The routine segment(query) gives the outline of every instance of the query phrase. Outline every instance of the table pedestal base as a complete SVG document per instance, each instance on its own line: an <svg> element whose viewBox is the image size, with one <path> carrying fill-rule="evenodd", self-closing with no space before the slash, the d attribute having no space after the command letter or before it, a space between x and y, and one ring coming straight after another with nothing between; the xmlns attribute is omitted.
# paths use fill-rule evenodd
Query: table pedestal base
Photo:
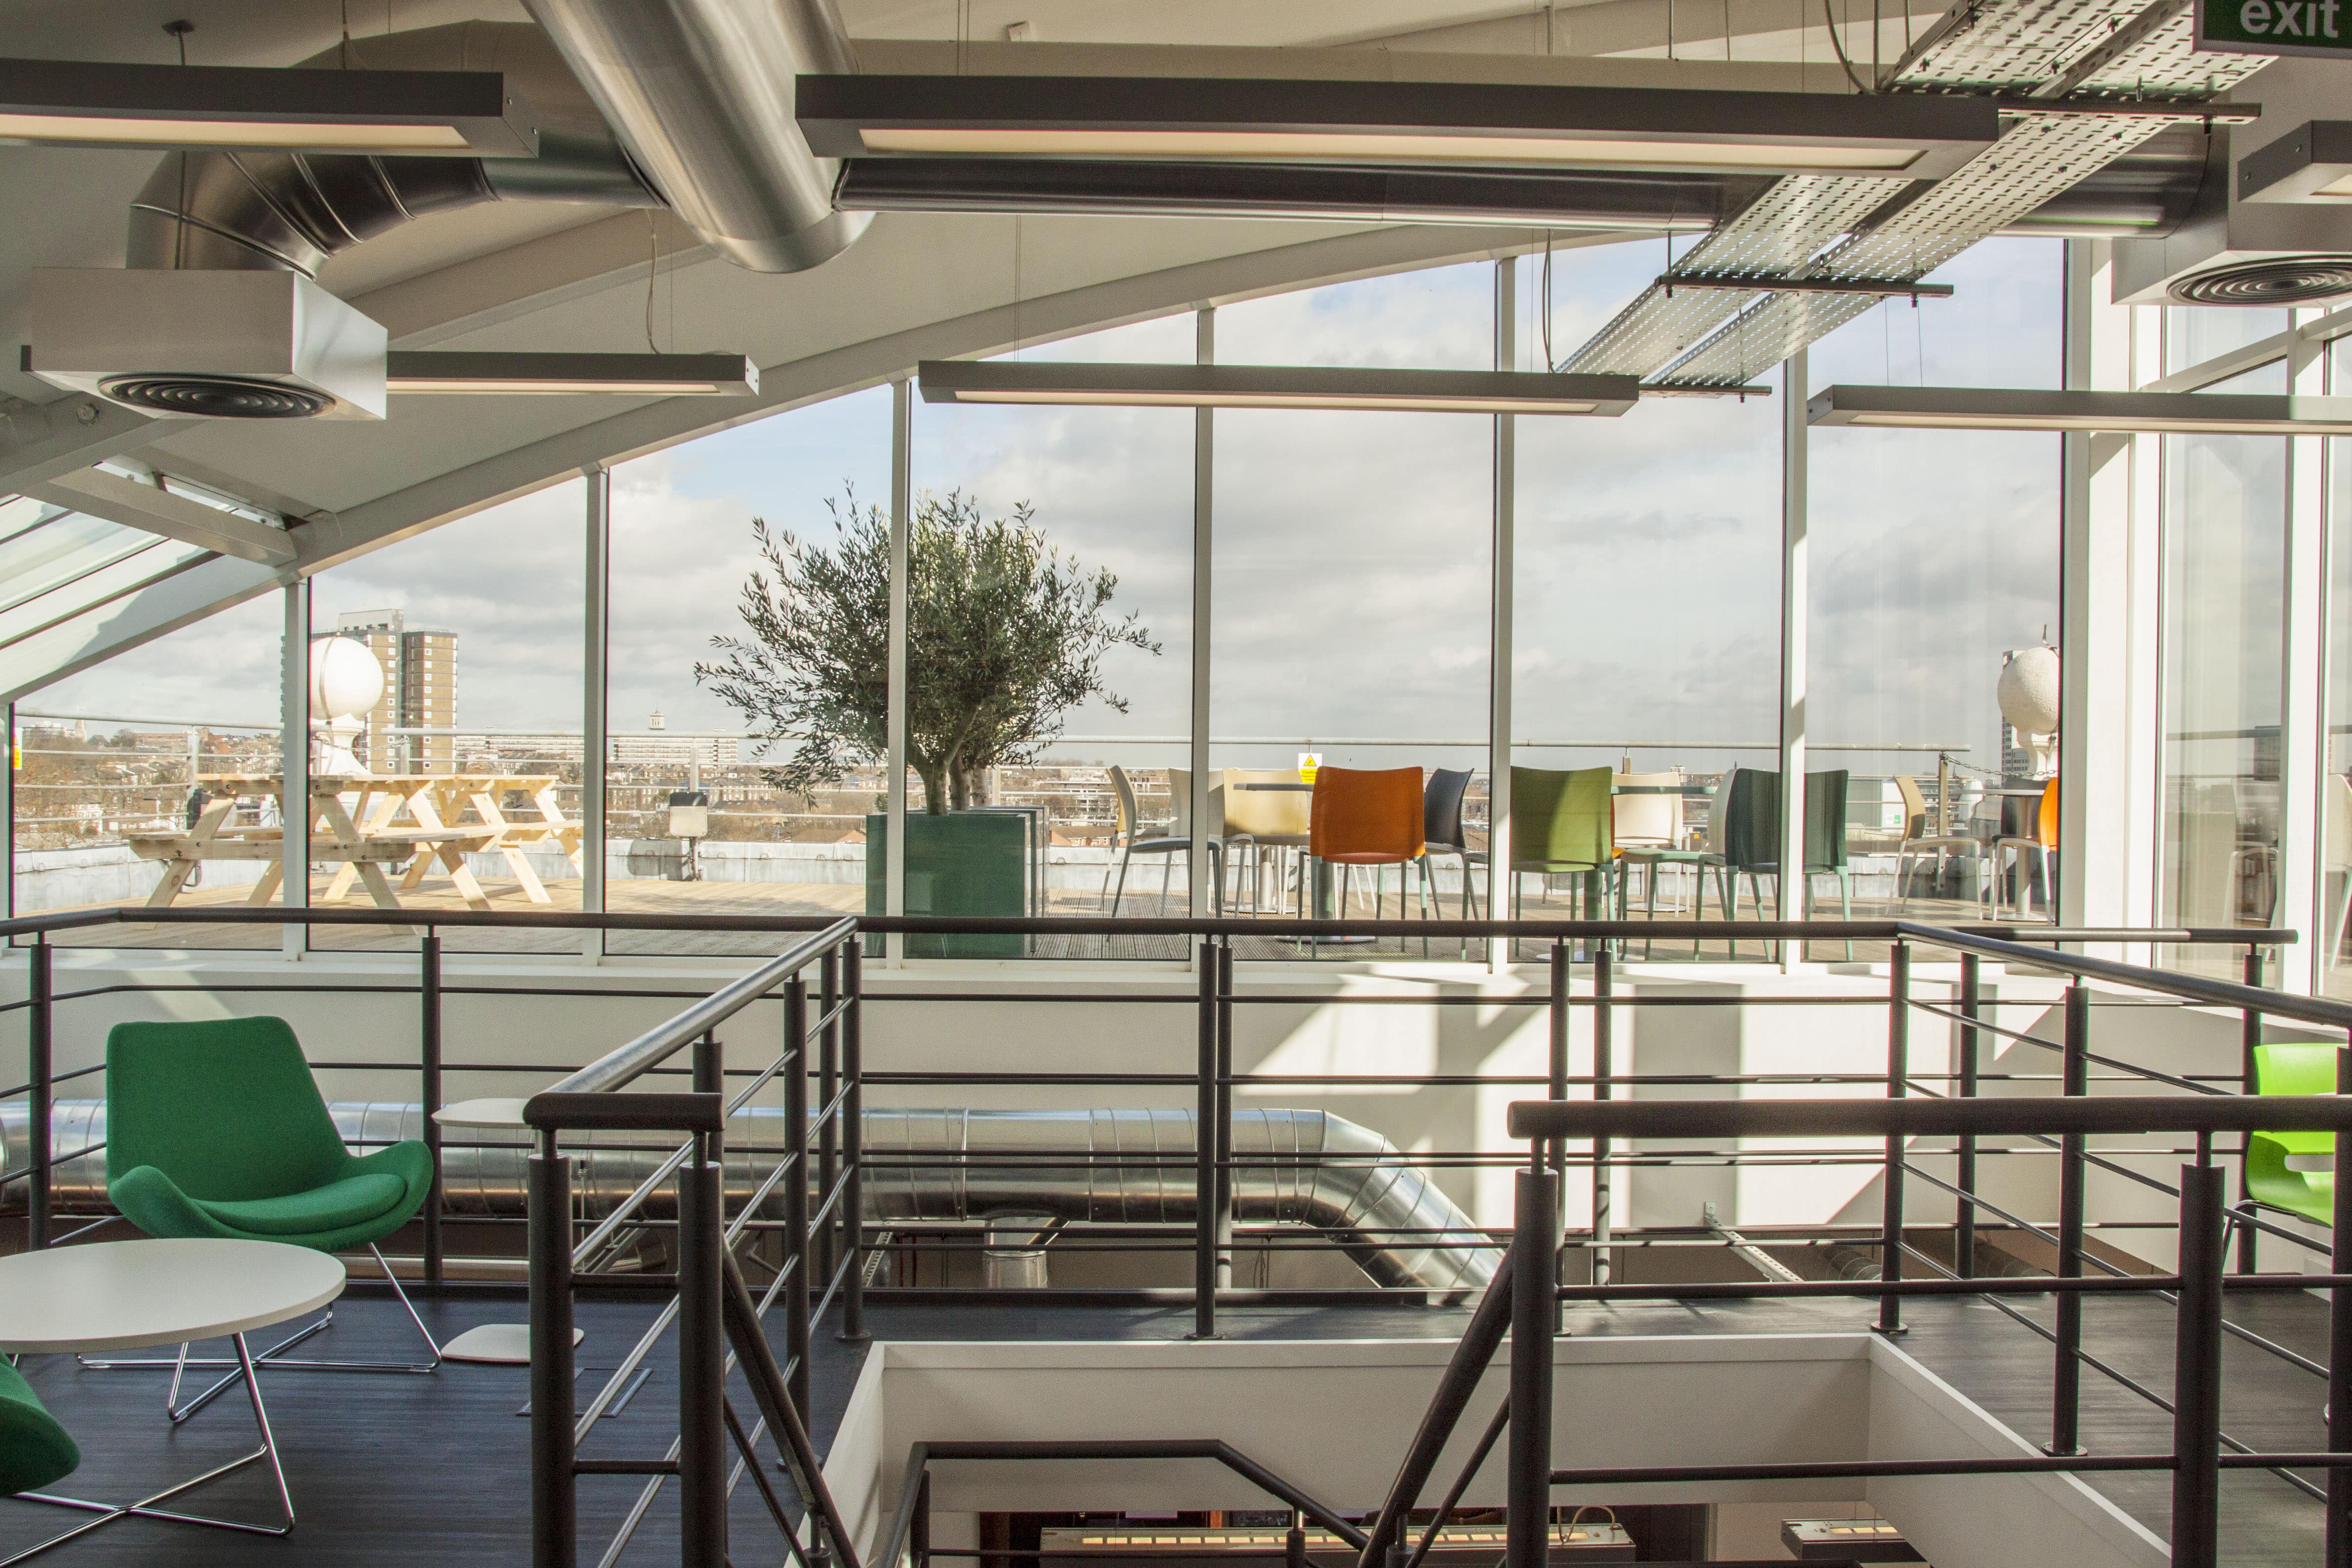
<svg viewBox="0 0 2352 1568"><path fill-rule="evenodd" d="M261 1441L257 1449L134 1502L113 1504L41 1492L18 1493L18 1500L95 1513L99 1517L0 1561L0 1568L7 1568L125 1518L146 1518L250 1534L285 1537L295 1527L295 1512L254 1370L255 1362L243 1333L233 1336L238 1363ZM184 1512L155 1506L264 1459L268 1462L283 1520L281 1524L268 1525Z"/></svg>

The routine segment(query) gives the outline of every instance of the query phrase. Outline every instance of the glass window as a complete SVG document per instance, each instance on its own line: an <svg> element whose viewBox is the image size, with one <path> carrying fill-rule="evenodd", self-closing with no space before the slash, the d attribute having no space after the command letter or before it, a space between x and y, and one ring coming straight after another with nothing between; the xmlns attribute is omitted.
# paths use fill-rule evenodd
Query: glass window
<svg viewBox="0 0 2352 1568"><path fill-rule="evenodd" d="M580 793L584 682L584 484L577 478L440 526L319 574L311 581L314 691L312 767L319 780L345 779L345 788L316 790L310 900L319 907L472 908L520 915L581 909L583 845ZM577 932L454 927L444 937L452 951L577 951ZM317 947L382 947L414 943L399 928L321 928L312 937Z"/></svg>
<svg viewBox="0 0 2352 1568"><path fill-rule="evenodd" d="M1621 418L1520 418L1516 424L1517 474L1513 633L1515 767L1555 772L1610 768L1620 777L1610 810L1630 914L1722 918L1729 878L1704 861L1711 814L1734 768L1775 772L1780 713L1780 400L1777 379L1771 397L1644 398ZM1662 246L1644 241L1555 252L1546 333L1539 257L1520 264L1522 363L1541 365L1546 337L1563 358L1663 269ZM1583 879L1575 872L1517 879L1522 909L1565 914ZM1517 802L1521 855L1533 830L1534 796ZM1756 882L1740 878L1737 895L1752 912ZM1680 945L1655 955L1689 955ZM1729 956L1721 943L1704 955Z"/></svg>
<svg viewBox="0 0 2352 1568"><path fill-rule="evenodd" d="M2210 927L2273 924L2279 903L2280 733L2284 698L2284 608L2287 443L2284 438L2196 435L2162 437L2162 789L2158 920L2160 924ZM2158 949L2159 962L2232 974L2235 963L2227 950ZM2206 390L2216 392L2284 392L2285 366L2276 363ZM2167 333L2202 328L2197 318L2232 311L2168 310Z"/></svg>
<svg viewBox="0 0 2352 1568"><path fill-rule="evenodd" d="M868 745L840 752L820 777L783 776L801 751L802 726L774 724L763 694L776 689L775 673L744 683L704 672L730 663L727 641L754 651L764 645L743 612L775 586L776 569L761 549L761 532L788 561L792 541L813 552L838 554L845 527L885 528L889 502L890 391L886 385L724 429L611 469L606 905L614 912L827 915L864 910L867 821L886 793L882 757ZM611 932L610 952L773 952L773 939L754 934ZM887 602L861 610L854 629L867 668L883 656ZM878 745L882 674L867 673L864 719ZM887 584L866 582L869 596Z"/></svg>
<svg viewBox="0 0 2352 1568"><path fill-rule="evenodd" d="M1483 773L1489 699L1494 419L1469 415L1235 410L1215 416L1211 764L1219 770L1226 835L1252 840L1229 870L1237 906L1269 911L1297 909L1307 814L1304 768L1418 769L1423 776ZM1488 369L1493 363L1495 268L1481 262L1299 291L1222 308L1215 321L1219 362ZM1311 879L1307 894L1322 908L1366 918L1376 908L1458 911L1464 856L1433 856L1434 886L1413 865L1365 864ZM1422 956L1421 942L1319 949L1325 958L1386 951ZM1306 956L1286 941L1243 944L1244 957ZM1482 822L1484 787L1473 777L1466 817Z"/></svg>
<svg viewBox="0 0 2352 1568"><path fill-rule="evenodd" d="M1188 913L1194 413L1178 408L917 405L914 423L915 602L909 638L910 739L906 909L916 911L1151 917ZM910 955L1184 959L1182 937L912 938ZM1022 352L1024 360L1192 363L1198 319L1186 312ZM998 605L992 579L1023 584ZM992 556L1018 563L1000 578Z"/></svg>
<svg viewBox="0 0 2352 1568"><path fill-rule="evenodd" d="M278 799L268 787L279 772L278 696L284 597L270 591L30 694L16 704L13 909L17 915L146 902L169 880L168 902L176 909L243 904L263 879L277 879ZM174 924L61 933L54 940L93 945L278 948L278 930L256 925ZM185 853L198 836L214 852L188 859Z"/></svg>
<svg viewBox="0 0 2352 1568"><path fill-rule="evenodd" d="M2352 438L2328 441L2327 620L2325 759L2320 804L2321 980L2326 995L2352 996L2352 958L2346 951L2347 912L2352 912ZM2330 390L2352 385L2352 341L2339 339L2329 347Z"/></svg>
<svg viewBox="0 0 2352 1568"><path fill-rule="evenodd" d="M1809 433L1811 612L1806 698L1811 769L1843 779L1846 811L1821 864L1843 864L1843 875L1816 878L1815 899L1850 897L1858 918L1910 914L1937 920L2053 918L2055 786L2060 582L2061 437L2057 434L1823 427ZM2063 242L2002 237L1979 244L1929 278L1957 287L1946 300L1889 300L1822 340L1809 356L1814 390L1837 383L2056 387L2062 379Z"/></svg>

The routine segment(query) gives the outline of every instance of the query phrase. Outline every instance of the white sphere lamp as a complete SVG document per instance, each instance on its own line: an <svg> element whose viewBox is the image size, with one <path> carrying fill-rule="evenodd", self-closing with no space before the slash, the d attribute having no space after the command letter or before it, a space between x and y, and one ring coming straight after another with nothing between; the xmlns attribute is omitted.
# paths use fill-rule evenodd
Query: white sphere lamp
<svg viewBox="0 0 2352 1568"><path fill-rule="evenodd" d="M363 726L358 718L376 707L383 696L386 682L382 664L366 644L347 637L337 636L313 640L310 651L310 700L314 722L320 723L324 743L314 767L320 776L364 775L369 770L354 754L352 745Z"/></svg>
<svg viewBox="0 0 2352 1568"><path fill-rule="evenodd" d="M2054 768L2054 746L2052 742L2059 729L2061 697L2060 660L2056 650L2045 645L2013 650L2006 654L1996 689L1997 702L2004 718L2035 753L2037 773L2046 773Z"/></svg>

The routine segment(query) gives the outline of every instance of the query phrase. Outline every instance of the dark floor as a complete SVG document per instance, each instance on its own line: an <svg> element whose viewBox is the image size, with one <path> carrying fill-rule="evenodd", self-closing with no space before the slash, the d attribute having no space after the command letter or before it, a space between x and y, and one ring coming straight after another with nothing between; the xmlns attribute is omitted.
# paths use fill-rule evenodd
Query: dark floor
<svg viewBox="0 0 2352 1568"><path fill-rule="evenodd" d="M529 1529L524 1369L448 1364L434 1377L264 1372L264 1386L301 1521L293 1537L277 1541L147 1521L121 1521L60 1550L58 1563L184 1565L509 1564L524 1560ZM27 1361L28 1379L84 1447L83 1468L57 1489L110 1500L141 1495L249 1447L253 1428L242 1400L225 1399L176 1431L161 1415L164 1373L89 1372L66 1356ZM2051 1364L2045 1343L1988 1304L1916 1301L1905 1348L2030 1438L2046 1440ZM868 1321L878 1339L1181 1339L1192 1327L1190 1309L875 1302ZM1871 1319L1867 1303L1814 1301L1577 1307L1569 1315L1574 1334L1760 1333L1862 1329ZM2225 1428L2233 1436L2271 1452L2324 1447L2320 1380L2234 1339L2228 1343ZM2234 1564L2317 1563L2320 1507L2266 1472L2224 1472L2223 1556ZM1465 1312L1368 1302L1365 1306L1227 1308L1220 1326L1233 1338L1454 1338ZM2091 1299L2085 1348L2162 1394L2171 1382L2171 1311L2166 1305ZM674 1435L674 1343L664 1342L648 1360L652 1380L583 1450L588 1458L658 1457ZM2169 1415L2085 1370L2083 1433L2094 1452L2149 1451L2169 1447ZM335 1327L305 1348L323 1356L407 1355L414 1336L390 1300L353 1298L340 1305ZM2230 1317L2314 1359L2325 1355L2326 1306L2311 1296L2233 1295ZM653 1317L651 1305L582 1303L583 1399ZM582 1563L593 1564L642 1489L636 1479L587 1478L581 1484ZM821 1335L814 1370L816 1440L828 1444L863 1353ZM743 1567L782 1561L782 1542L748 1482L733 1498L734 1562ZM266 1482L257 1467L184 1500L186 1507L255 1520L269 1517ZM2167 1477L2110 1474L2092 1482L2162 1536L2169 1500ZM0 1501L0 1556L75 1523L62 1510ZM664 1487L621 1563L675 1560L675 1488ZM436 1334L521 1316L520 1301L424 1303ZM1395 1440L1401 1450L1417 1412L1402 1413Z"/></svg>

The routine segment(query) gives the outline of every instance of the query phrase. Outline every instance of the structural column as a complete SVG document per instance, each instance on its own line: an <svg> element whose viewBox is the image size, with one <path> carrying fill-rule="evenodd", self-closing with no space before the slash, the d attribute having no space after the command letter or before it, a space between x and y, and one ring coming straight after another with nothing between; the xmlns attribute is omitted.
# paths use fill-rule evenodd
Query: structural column
<svg viewBox="0 0 2352 1568"><path fill-rule="evenodd" d="M2324 989L2328 954L2320 864L2324 826L2321 789L2326 763L2326 438L2314 437L2288 437L2284 687L2283 690L2278 905L2273 923L2309 933L2300 946L2282 953L2275 983L2284 991L2307 994ZM2327 344L2298 335L2290 342L2290 391L2301 396L2326 393ZM2316 318L2321 311L2294 311L2296 318Z"/></svg>
<svg viewBox="0 0 2352 1568"><path fill-rule="evenodd" d="M1188 763L1191 774L1190 822L1193 825L1188 852L1190 906L1193 918L1206 917L1215 907L1210 895L1216 871L1208 846L1211 836L1222 836L1222 824L1210 822L1211 642L1213 510L1213 410L1204 406L1194 410L1192 584L1191 631L1191 710ZM1196 313L1196 363L1206 365L1214 363L1214 307L1203 306Z"/></svg>
<svg viewBox="0 0 2352 1568"><path fill-rule="evenodd" d="M1507 918L1511 909L1510 766L1511 763L1516 473L1515 416L1494 415L1491 554L1488 890L1486 912L1489 919ZM1495 369L1507 373L1517 369L1516 319L1517 261L1507 258L1496 262L1495 286ZM1498 942L1489 943L1489 971L1499 974L1509 966L1512 943ZM1466 883L1473 871L1465 857L1462 869Z"/></svg>
<svg viewBox="0 0 2352 1568"><path fill-rule="evenodd" d="M1783 533L1781 614L1781 708L1779 756L1781 805L1778 913L1782 919L1801 919L1805 908L1804 847L1805 776L1807 763L1807 637L1809 616L1808 491L1809 426L1807 420L1809 375L1807 350L1799 349L1783 364ZM1783 970L1794 968L1804 958L1804 943L1789 942L1780 945Z"/></svg>
<svg viewBox="0 0 2352 1568"><path fill-rule="evenodd" d="M6 748L5 757L0 757L0 918L15 918L15 839L16 817L15 774L17 769L16 710L15 702L0 703L0 744Z"/></svg>
<svg viewBox="0 0 2352 1568"><path fill-rule="evenodd" d="M584 684L583 726L581 804L582 908L583 912L601 913L606 909L607 781L610 759L609 701L610 472L602 463L584 467ZM583 956L593 962L604 953L604 933L599 929L582 931Z"/></svg>
<svg viewBox="0 0 2352 1568"><path fill-rule="evenodd" d="M280 898L288 910L310 908L310 819L309 799L311 767L309 649L311 616L311 583L299 577L282 589L283 631L281 648L281 773L283 784ZM281 927L282 951L289 957L299 957L308 948L308 928L296 922Z"/></svg>
<svg viewBox="0 0 2352 1568"><path fill-rule="evenodd" d="M913 384L904 376L892 383L890 560L889 564L887 694L887 799L885 876L885 914L903 916L907 799L908 719L908 544L911 522L911 428ZM886 968L903 963L905 938L893 935L887 941Z"/></svg>

